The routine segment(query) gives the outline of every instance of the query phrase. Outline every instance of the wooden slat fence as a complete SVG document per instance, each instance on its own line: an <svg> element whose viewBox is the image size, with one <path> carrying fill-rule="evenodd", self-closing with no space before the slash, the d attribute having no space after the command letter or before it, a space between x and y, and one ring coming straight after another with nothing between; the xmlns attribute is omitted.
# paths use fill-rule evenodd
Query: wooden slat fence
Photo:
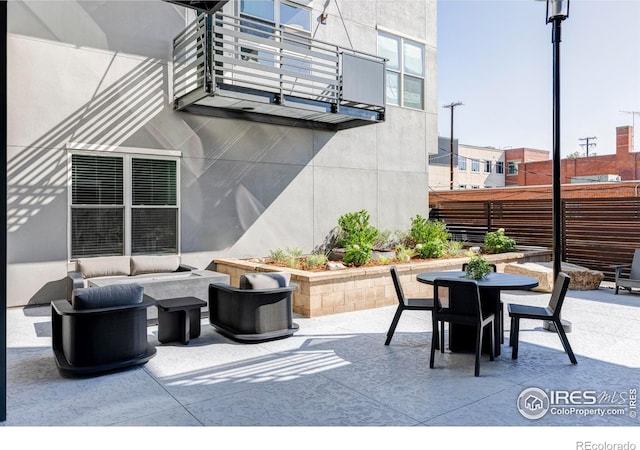
<svg viewBox="0 0 640 450"><path fill-rule="evenodd" d="M606 280L612 281L614 276L611 265L631 262L634 250L640 247L640 198L619 198L589 199L567 199L561 201L562 221L563 261L579 265L604 272ZM444 221L458 230L465 227L485 227L490 232L504 227L507 235L513 238L520 244L551 248L553 240L552 229L552 202L548 200L503 200L505 201L449 202L436 202L430 205L430 218Z"/></svg>

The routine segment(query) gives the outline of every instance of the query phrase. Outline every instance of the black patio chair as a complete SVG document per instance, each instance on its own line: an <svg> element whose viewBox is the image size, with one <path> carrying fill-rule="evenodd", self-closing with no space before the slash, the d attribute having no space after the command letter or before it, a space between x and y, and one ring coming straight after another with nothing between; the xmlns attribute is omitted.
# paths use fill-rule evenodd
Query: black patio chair
<svg viewBox="0 0 640 450"><path fill-rule="evenodd" d="M465 279L451 279L435 278L434 283L434 296L436 303L432 314L434 331L433 336L437 336L439 323L446 322L476 327L475 340L475 362L474 375L479 377L480 369L480 362L483 338L485 328L489 326L490 334L490 360L495 361L495 337L494 328L495 314L483 312L478 285L475 280ZM444 307L441 301L441 288L448 288L448 305ZM434 368L435 348L432 344L430 359L430 368ZM444 353L444 345L441 345L441 353ZM454 332L450 328L450 333Z"/></svg>
<svg viewBox="0 0 640 450"><path fill-rule="evenodd" d="M511 319L510 344L512 347L512 359L517 359L518 355L519 327L520 319L535 319L552 322L555 329L570 360L574 364L578 363L570 345L562 324L560 316L565 297L570 281L570 277L561 271L556 278L550 300L547 307L543 307L515 304L508 304L508 312Z"/></svg>
<svg viewBox="0 0 640 450"><path fill-rule="evenodd" d="M500 328L500 339L501 343L504 343L504 320L503 316L504 312L504 305L501 300L499 303L499 309L498 313L499 315L497 318ZM489 266L492 272L497 272L497 268L496 264L490 263L489 262ZM462 271L466 272L468 263L464 263L462 266Z"/></svg>
<svg viewBox="0 0 640 450"><path fill-rule="evenodd" d="M403 311L408 310L420 310L433 311L434 305L434 300L431 298L409 298L405 297L399 278L396 266L391 266L390 271L397 297L399 303L387 334L385 345L389 345ZM442 331L442 340L444 337L444 328ZM436 339L436 345L439 345L437 337Z"/></svg>

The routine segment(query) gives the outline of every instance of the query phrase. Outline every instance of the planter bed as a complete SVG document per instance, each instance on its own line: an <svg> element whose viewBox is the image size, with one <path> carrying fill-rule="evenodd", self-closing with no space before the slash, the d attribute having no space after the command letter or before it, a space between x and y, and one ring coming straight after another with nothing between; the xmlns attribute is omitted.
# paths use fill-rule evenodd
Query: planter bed
<svg viewBox="0 0 640 450"><path fill-rule="evenodd" d="M286 268L240 259L230 259L220 258L214 260L216 272L229 275L232 286L238 286L240 275L249 272L269 272L286 271L291 273L291 281L299 285L299 289L293 293L293 312L303 317L314 317L351 311L375 308L398 304L388 265L384 265L328 271L314 272ZM417 282L416 275L423 272L450 270L459 270L468 257L463 256L455 258L426 260L396 264L407 297L424 297L433 295L430 286ZM511 263L542 262L550 262L552 254L551 250L539 247L520 247L518 251L500 254L485 255L488 261L498 266L498 271L502 272L505 264Z"/></svg>

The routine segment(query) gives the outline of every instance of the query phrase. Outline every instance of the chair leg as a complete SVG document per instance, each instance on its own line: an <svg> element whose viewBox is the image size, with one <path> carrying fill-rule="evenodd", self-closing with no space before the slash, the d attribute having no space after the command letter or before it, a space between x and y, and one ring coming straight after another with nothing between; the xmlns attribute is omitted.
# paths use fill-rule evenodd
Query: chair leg
<svg viewBox="0 0 640 450"><path fill-rule="evenodd" d="M436 346L436 342L438 339L439 329L438 331L439 325L438 321L434 320L433 321L432 343L430 351L430 361L429 366L430 368L434 368L434 363ZM440 346L443 347L443 345Z"/></svg>
<svg viewBox="0 0 640 450"><path fill-rule="evenodd" d="M494 361L495 359L495 348L496 338L494 330L493 324L490 324L491 338L490 345L491 343L490 350L490 361Z"/></svg>
<svg viewBox="0 0 640 450"><path fill-rule="evenodd" d="M517 359L518 355L519 328L519 318L515 317L512 317L511 326L512 327L511 332L510 344L512 345L512 359Z"/></svg>
<svg viewBox="0 0 640 450"><path fill-rule="evenodd" d="M403 307L399 306L396 311L393 319L389 329L387 333L387 337L385 343L385 345L389 345L390 343L401 315L403 311Z"/></svg>
<svg viewBox="0 0 640 450"><path fill-rule="evenodd" d="M499 307L499 315L500 335L500 343L504 345L504 303L500 300Z"/></svg>
<svg viewBox="0 0 640 450"><path fill-rule="evenodd" d="M615 295L617 295L619 290L619 287L616 283L615 291Z"/></svg>
<svg viewBox="0 0 640 450"><path fill-rule="evenodd" d="M572 364L577 364L577 361L570 345L562 324L560 320L556 320L558 321L554 321L554 324L566 353L567 353Z"/></svg>
<svg viewBox="0 0 640 450"><path fill-rule="evenodd" d="M440 344L442 351L444 351L445 343L445 337L444 339L445 333L445 325L444 321L441 321L440 324L441 327L440 332Z"/></svg>
<svg viewBox="0 0 640 450"><path fill-rule="evenodd" d="M476 342L475 366L474 372L474 376L478 377L480 372L480 360L482 344L483 336L483 327L478 325L477 329Z"/></svg>
<svg viewBox="0 0 640 450"><path fill-rule="evenodd" d="M513 346L513 342L514 338L513 336L514 324L515 318L511 317L510 322L510 331L509 342L509 346Z"/></svg>

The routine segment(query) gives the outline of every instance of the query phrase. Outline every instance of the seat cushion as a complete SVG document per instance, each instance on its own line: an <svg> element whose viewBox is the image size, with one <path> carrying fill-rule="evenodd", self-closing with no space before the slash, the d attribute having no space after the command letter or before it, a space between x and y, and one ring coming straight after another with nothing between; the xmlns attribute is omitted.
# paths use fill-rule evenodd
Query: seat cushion
<svg viewBox="0 0 640 450"><path fill-rule="evenodd" d="M72 305L74 309L81 310L131 305L142 303L143 299L143 286L136 283L130 284L120 284L97 287L74 289L72 299Z"/></svg>
<svg viewBox="0 0 640 450"><path fill-rule="evenodd" d="M180 257L177 255L139 255L137 256L131 256L131 268L130 273L132 276L150 273L175 272L178 268L180 264Z"/></svg>
<svg viewBox="0 0 640 450"><path fill-rule="evenodd" d="M105 257L83 258L77 260L77 269L84 279L96 277L130 275L130 256L113 256L111 257Z"/></svg>
<svg viewBox="0 0 640 450"><path fill-rule="evenodd" d="M239 289L271 289L289 286L290 278L291 274L287 272L269 272L267 273L256 273L244 274L240 276L239 285Z"/></svg>

